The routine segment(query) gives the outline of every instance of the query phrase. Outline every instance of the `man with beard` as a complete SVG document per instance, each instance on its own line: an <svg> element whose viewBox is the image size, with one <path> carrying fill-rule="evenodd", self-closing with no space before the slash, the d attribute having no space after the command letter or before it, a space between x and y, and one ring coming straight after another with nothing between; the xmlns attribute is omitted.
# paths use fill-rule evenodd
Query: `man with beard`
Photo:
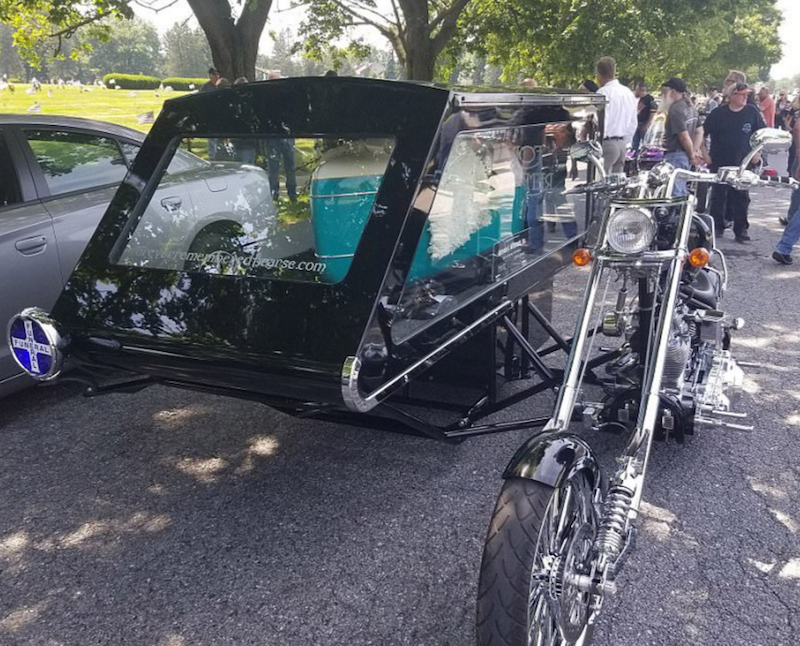
<svg viewBox="0 0 800 646"><path fill-rule="evenodd" d="M705 132L710 136L711 144L710 156L703 141L703 155L714 173L721 167L739 166L750 151L750 137L755 131L767 127L758 107L747 101L752 91L746 83L740 82L730 85L725 82L728 95L728 103L716 109L709 115L704 124ZM745 190L738 190L726 185L715 185L712 190L710 210L715 222L716 236L723 236L726 219L732 221L735 238L738 243L745 243L751 239L748 233L748 222L749 192Z"/></svg>

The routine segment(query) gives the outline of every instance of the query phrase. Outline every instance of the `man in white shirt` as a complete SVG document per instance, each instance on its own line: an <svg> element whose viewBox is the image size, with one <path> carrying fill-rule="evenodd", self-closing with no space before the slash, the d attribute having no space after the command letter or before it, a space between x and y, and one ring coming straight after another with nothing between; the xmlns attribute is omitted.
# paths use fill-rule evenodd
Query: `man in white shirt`
<svg viewBox="0 0 800 646"><path fill-rule="evenodd" d="M637 128L637 100L632 91L618 82L616 76L616 61L610 57L603 57L597 62L596 66L599 88L598 93L606 97L607 101L605 108L600 111L600 129L602 133L602 144L605 169L607 173L623 173L628 143L630 142Z"/></svg>

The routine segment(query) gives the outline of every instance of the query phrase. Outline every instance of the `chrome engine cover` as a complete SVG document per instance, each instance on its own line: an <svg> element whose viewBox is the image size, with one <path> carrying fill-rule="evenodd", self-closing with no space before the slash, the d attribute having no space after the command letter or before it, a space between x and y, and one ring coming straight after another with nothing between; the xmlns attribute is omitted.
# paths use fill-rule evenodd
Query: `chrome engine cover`
<svg viewBox="0 0 800 646"><path fill-rule="evenodd" d="M729 412L735 403L743 387L744 373L729 351L708 348L704 352L703 360L706 362L703 381L697 385L695 395L697 408L702 412L720 411Z"/></svg>

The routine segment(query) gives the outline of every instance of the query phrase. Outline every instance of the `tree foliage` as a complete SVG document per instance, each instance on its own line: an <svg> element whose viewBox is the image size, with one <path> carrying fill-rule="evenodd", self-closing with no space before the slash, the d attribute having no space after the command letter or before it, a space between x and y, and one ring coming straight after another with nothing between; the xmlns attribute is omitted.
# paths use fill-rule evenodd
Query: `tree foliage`
<svg viewBox="0 0 800 646"><path fill-rule="evenodd" d="M594 77L594 61L602 55L615 56L623 76L644 78L652 83L660 83L670 76L679 75L691 83L702 84L719 81L730 68L757 70L765 69L780 58L780 40L777 32L782 17L773 0L473 0L462 19L462 37L457 46L486 54L490 61L503 65L505 81L520 75L531 76L546 84L573 86L585 78Z"/></svg>
<svg viewBox="0 0 800 646"><path fill-rule="evenodd" d="M40 68L43 61L53 57L64 58L66 52L74 58L91 48L88 39L71 43L65 49L65 41L69 41L78 32L96 40L108 39L111 24L105 19L116 18L133 18L129 0L0 0L0 22L8 23L14 28L13 41L20 56L36 68Z"/></svg>
<svg viewBox="0 0 800 646"><path fill-rule="evenodd" d="M85 55L86 65L97 76L112 72L124 72L132 74L143 74L160 76L161 57L159 36L155 27L145 20L135 19L131 20L113 20L109 28L108 36L101 39L93 39L89 41L91 48Z"/></svg>
<svg viewBox="0 0 800 646"><path fill-rule="evenodd" d="M163 59L162 66L164 75L172 77L205 77L208 67L212 60L211 52L205 34L198 28L193 28L184 22L174 24L164 35L162 43L163 49Z"/></svg>
<svg viewBox="0 0 800 646"><path fill-rule="evenodd" d="M300 29L306 55L319 58L331 49L331 41L350 33L353 27L366 26L374 28L389 41L404 72L406 78L416 80L433 80L435 72L437 59L456 35L459 27L459 18L470 0L386 0L379 5L376 0L300 0L299 3L308 7L308 19Z"/></svg>

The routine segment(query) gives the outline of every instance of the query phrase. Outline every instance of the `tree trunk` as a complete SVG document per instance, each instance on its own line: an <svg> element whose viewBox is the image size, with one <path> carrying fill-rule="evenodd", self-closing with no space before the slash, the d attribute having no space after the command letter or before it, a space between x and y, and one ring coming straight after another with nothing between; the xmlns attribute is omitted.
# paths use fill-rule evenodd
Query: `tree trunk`
<svg viewBox="0 0 800 646"><path fill-rule="evenodd" d="M435 74L435 67L437 56L428 50L411 49L405 63L405 76L407 80L428 81L433 81Z"/></svg>
<svg viewBox="0 0 800 646"><path fill-rule="evenodd" d="M258 50L259 41L267 19L272 0L246 0L239 18L235 23L231 11L231 6L228 0L187 0L207 38L210 48L214 65L232 84L239 77L245 77L250 81L255 80L255 67Z"/></svg>

